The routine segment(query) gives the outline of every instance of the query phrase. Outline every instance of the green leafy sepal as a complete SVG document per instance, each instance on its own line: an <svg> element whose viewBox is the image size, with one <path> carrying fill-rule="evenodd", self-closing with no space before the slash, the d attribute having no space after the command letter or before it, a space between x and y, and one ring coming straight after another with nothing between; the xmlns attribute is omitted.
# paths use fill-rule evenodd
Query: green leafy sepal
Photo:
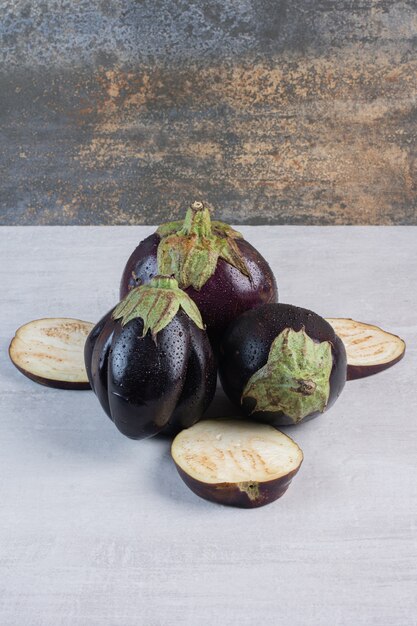
<svg viewBox="0 0 417 626"><path fill-rule="evenodd" d="M161 239L158 248L158 271L162 274L175 276L181 288L186 289L190 286L199 291L215 271L220 257L250 279L251 275L243 257L235 241L243 236L227 224L217 221L211 221L210 212L201 202L194 202L188 210L184 220L164 224L158 228L157 233Z"/></svg>
<svg viewBox="0 0 417 626"><path fill-rule="evenodd" d="M252 412L280 412L288 416L295 423L302 421L305 417L314 412L323 412L327 405L330 392L330 385L329 381L332 368L332 347L330 342L326 341L318 343L309 337L304 328L297 332L290 328L286 328L275 338L271 346L267 362L263 367L253 374L246 385L242 395L242 403L245 398L252 398L256 400L256 404Z"/></svg>
<svg viewBox="0 0 417 626"><path fill-rule="evenodd" d="M153 278L150 282L133 289L126 296L114 309L112 314L113 320L121 319L121 323L124 327L128 322L136 318L141 318L143 322L143 337L150 331L154 340L158 332L169 324L181 308L200 329L205 329L198 307L184 291L179 288L176 279L159 275Z"/></svg>

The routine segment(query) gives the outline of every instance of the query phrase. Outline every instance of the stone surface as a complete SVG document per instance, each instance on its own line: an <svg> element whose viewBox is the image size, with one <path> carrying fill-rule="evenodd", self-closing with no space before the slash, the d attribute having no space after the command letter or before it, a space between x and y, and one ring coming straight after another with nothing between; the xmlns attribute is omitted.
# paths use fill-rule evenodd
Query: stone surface
<svg viewBox="0 0 417 626"><path fill-rule="evenodd" d="M304 0L272 0L224 2L147 0L47 0L40 2L5 0L2 10L0 76L1 158L0 224L116 224L161 222L180 215L191 200L200 197L216 206L219 217L239 223L330 223L417 224L416 125L417 64L415 54L417 14L415 1L364 0L359 3Z"/></svg>
<svg viewBox="0 0 417 626"><path fill-rule="evenodd" d="M3 297L0 313L0 618L1 626L214 626L292 625L297 626L417 626L416 460L417 424L415 417L417 353L416 292L417 268L416 227L242 227L247 239L260 248L276 273L282 300L313 309L324 316L348 316L383 326L407 340L407 352L400 364L376 376L348 383L341 397L327 415L297 427L284 429L302 448L306 459L286 495L274 504L251 511L226 508L198 499L178 477L169 456L169 441L157 438L137 443L120 436L90 391L68 392L41 387L23 377L7 359L7 346L18 325L41 316L70 316L95 321L116 302L119 278L127 255L139 239L152 232L150 228L10 227L0 228L0 275ZM231 415L233 411L219 391L208 415Z"/></svg>

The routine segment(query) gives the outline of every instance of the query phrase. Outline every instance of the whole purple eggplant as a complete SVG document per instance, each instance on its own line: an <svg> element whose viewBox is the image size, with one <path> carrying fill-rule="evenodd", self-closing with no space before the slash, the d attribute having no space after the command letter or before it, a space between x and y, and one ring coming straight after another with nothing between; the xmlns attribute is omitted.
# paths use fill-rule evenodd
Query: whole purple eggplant
<svg viewBox="0 0 417 626"><path fill-rule="evenodd" d="M232 322L223 336L219 352L219 373L223 388L229 399L253 419L270 423L275 426L296 424L316 417L331 407L341 393L346 381L346 353L343 343L327 321L312 311L291 305L278 303L261 306L254 310L248 311Z"/></svg>
<svg viewBox="0 0 417 626"><path fill-rule="evenodd" d="M175 279L157 276L148 283L133 290L93 328L87 339L85 347L85 364L90 383L104 410L123 434L134 439L142 439L162 432L171 434L192 425L200 419L213 398L216 384L216 368L214 356L199 312L193 301L179 288Z"/></svg>
<svg viewBox="0 0 417 626"><path fill-rule="evenodd" d="M188 210L183 221L164 224L154 233L141 242L133 252L126 264L121 281L120 294L122 298L132 289L139 285L146 284L156 273L174 276L177 280L180 288L184 289L198 306L210 337L216 343L229 322L245 311L265 303L276 302L278 297L276 282L271 269L266 261L255 248L245 241L241 235L227 224L211 220L209 210L200 202L194 202Z"/></svg>

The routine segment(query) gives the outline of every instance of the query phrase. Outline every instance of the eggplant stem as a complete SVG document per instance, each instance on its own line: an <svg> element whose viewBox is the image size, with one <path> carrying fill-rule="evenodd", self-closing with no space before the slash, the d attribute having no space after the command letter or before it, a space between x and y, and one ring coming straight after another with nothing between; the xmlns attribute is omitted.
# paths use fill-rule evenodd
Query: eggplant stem
<svg viewBox="0 0 417 626"><path fill-rule="evenodd" d="M210 211L206 208L202 202L196 201L187 210L182 228L176 233L181 236L188 236L194 234L200 237L206 237L208 238L212 236L211 220Z"/></svg>
<svg viewBox="0 0 417 626"><path fill-rule="evenodd" d="M298 386L293 390L305 396L309 396L313 394L315 391L317 386L315 382L311 380L307 380L299 379L296 382Z"/></svg>

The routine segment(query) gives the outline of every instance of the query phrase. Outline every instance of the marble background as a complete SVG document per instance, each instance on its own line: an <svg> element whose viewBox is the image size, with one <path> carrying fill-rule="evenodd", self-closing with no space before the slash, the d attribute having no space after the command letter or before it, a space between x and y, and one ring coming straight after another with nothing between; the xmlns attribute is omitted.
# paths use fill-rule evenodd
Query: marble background
<svg viewBox="0 0 417 626"><path fill-rule="evenodd" d="M415 0L338 0L232 0L228 2L199 0L46 0L42 1L2 0L0 27L0 104L1 148L0 224L113 224L156 223L181 215L186 204L198 197L212 204L219 218L242 224L417 224L416 181L417 10Z"/></svg>

